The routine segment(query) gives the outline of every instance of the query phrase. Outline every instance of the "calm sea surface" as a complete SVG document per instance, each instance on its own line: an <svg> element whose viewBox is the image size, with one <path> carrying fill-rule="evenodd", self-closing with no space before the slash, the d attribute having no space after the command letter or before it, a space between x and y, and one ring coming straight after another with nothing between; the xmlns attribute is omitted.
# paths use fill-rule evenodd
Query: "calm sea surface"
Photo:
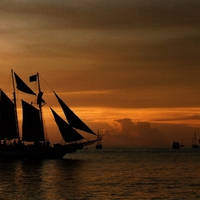
<svg viewBox="0 0 200 200"><path fill-rule="evenodd" d="M89 150L83 150L73 154L68 154L64 160L54 160L32 161L28 160L4 161L0 160L0 200L11 200L16 199L25 200L43 200L47 199L54 200L64 199L71 200L85 200L128 199L200 199L200 149L184 148L178 150L174 150L169 148L161 149L151 149L105 148L101 150L95 150L91 146Z"/></svg>

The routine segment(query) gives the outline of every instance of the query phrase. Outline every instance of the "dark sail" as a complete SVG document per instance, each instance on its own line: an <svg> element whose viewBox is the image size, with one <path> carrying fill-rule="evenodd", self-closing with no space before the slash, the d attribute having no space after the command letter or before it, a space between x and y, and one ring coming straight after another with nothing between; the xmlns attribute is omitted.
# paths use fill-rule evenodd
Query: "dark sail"
<svg viewBox="0 0 200 200"><path fill-rule="evenodd" d="M77 129L90 133L96 135L80 118L62 101L54 91L54 93L61 106L68 121L70 125L71 126Z"/></svg>
<svg viewBox="0 0 200 200"><path fill-rule="evenodd" d="M53 114L55 120L57 124L59 129L62 136L66 143L67 142L74 142L85 138L81 135L75 130L66 122L51 108L51 110Z"/></svg>
<svg viewBox="0 0 200 200"><path fill-rule="evenodd" d="M37 95L26 85L16 73L14 73L16 82L16 86L18 90L22 91L22 92L34 95Z"/></svg>
<svg viewBox="0 0 200 200"><path fill-rule="evenodd" d="M1 89L0 91L0 139L5 139L5 138L9 140L16 138L18 138L17 130L16 126L16 122L15 113L14 104L6 95Z"/></svg>
<svg viewBox="0 0 200 200"><path fill-rule="evenodd" d="M22 100L23 115L22 130L22 140L25 141L35 142L36 141L44 141L44 131L42 127L41 119L40 115L40 111L36 108L26 102Z"/></svg>

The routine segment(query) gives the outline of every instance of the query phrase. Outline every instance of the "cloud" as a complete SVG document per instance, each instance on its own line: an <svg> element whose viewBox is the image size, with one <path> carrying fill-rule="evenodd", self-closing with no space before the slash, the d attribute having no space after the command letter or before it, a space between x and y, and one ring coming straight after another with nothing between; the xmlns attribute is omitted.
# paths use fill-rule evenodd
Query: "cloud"
<svg viewBox="0 0 200 200"><path fill-rule="evenodd" d="M111 126L111 128L104 131L105 139L104 137L105 142L107 145L116 146L124 146L131 147L129 146L138 147L161 147L165 146L163 136L160 130L156 128L151 127L151 124L148 122L139 122L135 123L129 118L125 118L123 119L115 120Z"/></svg>
<svg viewBox="0 0 200 200"><path fill-rule="evenodd" d="M49 0L42 2L38 0L34 1L14 0L9 1L2 0L0 5L1 45L1 67L20 69L30 68L44 73L48 70L48 77L55 77L54 81L57 86L56 90L65 91L108 91L97 100L96 95L86 94L85 101L92 104L105 105L116 107L156 107L197 106L200 98L196 91L199 87L199 34L199 1L157 1L149 2L137 0L115 0L103 0L99 1L83 0L65 1L61 0L55 1Z"/></svg>
<svg viewBox="0 0 200 200"><path fill-rule="evenodd" d="M13 18L15 23L17 19L29 22L35 28L63 30L77 29L92 30L116 30L120 31L135 30L144 30L148 31L153 30L159 30L159 27L164 28L171 28L171 30L178 25L182 27L190 27L198 25L199 13L199 3L194 1L182 1L178 3L174 3L174 1L153 1L155 2L132 1L127 0L123 1L104 0L98 1L84 0L86 1L67 1L67 2L59 0L55 2L49 0L44 2L38 1L9 1L2 0L0 7L1 12L1 17L5 16L9 19ZM143 37L144 40L147 37Z"/></svg>
<svg viewBox="0 0 200 200"><path fill-rule="evenodd" d="M192 127L185 124L178 124L168 123L166 124L162 123L156 124L158 123L142 122L134 122L129 118L125 118L113 121L107 129L101 131L104 135L102 143L106 146L113 146L136 147L152 147L154 148L159 147L163 148L167 147L171 147L173 141L177 141L181 142L187 147L191 147L193 136L194 138L194 132L198 133L197 134L198 141L200 136L200 128L196 127Z"/></svg>
<svg viewBox="0 0 200 200"><path fill-rule="evenodd" d="M97 1L85 0L81 1L77 0L71 1L65 1L59 0L55 2L49 0L44 2L38 1L9 1L2 0L0 7L0 10L8 13L21 14L28 16L33 16L41 20L45 20L50 23L46 23L46 27L57 28L104 29L131 29L148 27L169 26L174 27L178 25L187 26L191 27L198 24L199 15L199 1L159 1L155 0L150 2L134 0L136 1L127 0L123 1L119 0L105 0Z"/></svg>

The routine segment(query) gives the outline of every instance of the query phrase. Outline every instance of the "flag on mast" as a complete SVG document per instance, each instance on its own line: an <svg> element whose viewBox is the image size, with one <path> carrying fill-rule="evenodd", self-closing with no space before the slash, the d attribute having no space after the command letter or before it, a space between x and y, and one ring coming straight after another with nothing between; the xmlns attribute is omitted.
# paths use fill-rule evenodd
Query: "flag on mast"
<svg viewBox="0 0 200 200"><path fill-rule="evenodd" d="M37 74L30 76L29 79L30 82L33 82L37 80Z"/></svg>

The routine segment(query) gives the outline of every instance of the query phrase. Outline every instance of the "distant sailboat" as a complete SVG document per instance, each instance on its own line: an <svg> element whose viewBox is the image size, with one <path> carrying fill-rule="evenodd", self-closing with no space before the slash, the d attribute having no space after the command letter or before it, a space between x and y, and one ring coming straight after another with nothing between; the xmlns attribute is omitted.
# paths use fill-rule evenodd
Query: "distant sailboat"
<svg viewBox="0 0 200 200"><path fill-rule="evenodd" d="M39 90L37 95L28 87L16 73L11 70L13 87L13 101L1 90L0 91L0 158L29 158L50 159L54 159L63 158L65 154L77 151L78 149L82 149L85 145L90 145L99 141L103 139L98 137L95 139L90 141L86 140L82 135L75 130L75 128L96 136L96 134L73 112L59 97L54 91L54 93L69 123L64 120L50 107L56 123L63 138L65 142L65 145L58 144L54 144L54 146L50 146L50 142L45 137L43 121L43 117L42 108L46 104L42 97L43 93L40 88L39 74L34 75L30 77L30 81L37 81ZM33 103L30 104L23 100L21 100L22 104L22 136L20 136L19 131L18 118L17 111L16 94L15 90L16 88L21 91L28 94L37 96L37 107L33 106Z"/></svg>
<svg viewBox="0 0 200 200"><path fill-rule="evenodd" d="M101 143L102 137L103 137L99 132L99 130L97 136L98 140L96 145L96 149L102 149L103 147Z"/></svg>
<svg viewBox="0 0 200 200"><path fill-rule="evenodd" d="M199 145L197 145L196 140L196 133L195 131L194 136L192 146L192 148L199 148Z"/></svg>
<svg viewBox="0 0 200 200"><path fill-rule="evenodd" d="M180 147L185 147L184 143L183 145L183 140L182 138Z"/></svg>

